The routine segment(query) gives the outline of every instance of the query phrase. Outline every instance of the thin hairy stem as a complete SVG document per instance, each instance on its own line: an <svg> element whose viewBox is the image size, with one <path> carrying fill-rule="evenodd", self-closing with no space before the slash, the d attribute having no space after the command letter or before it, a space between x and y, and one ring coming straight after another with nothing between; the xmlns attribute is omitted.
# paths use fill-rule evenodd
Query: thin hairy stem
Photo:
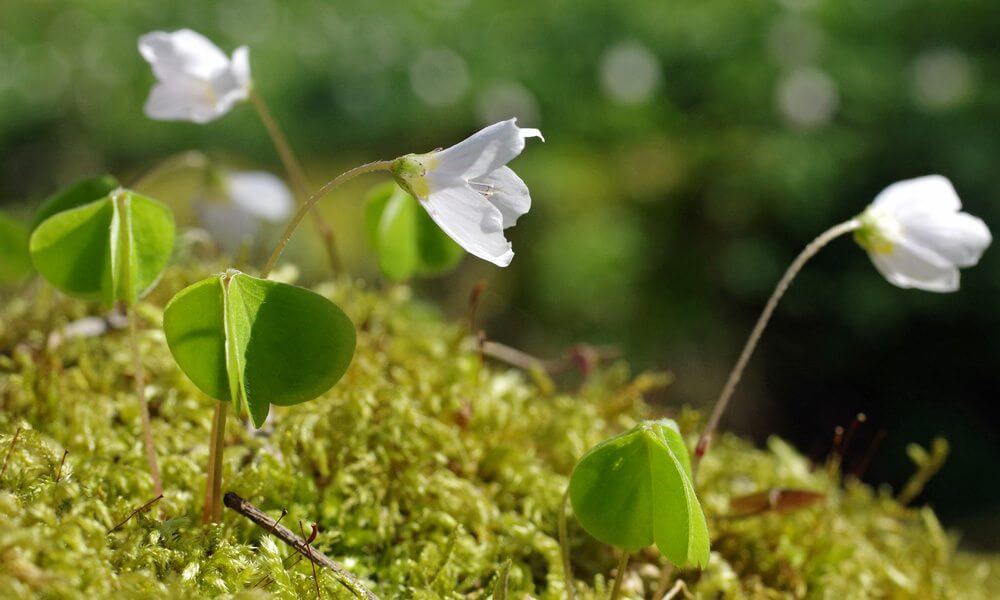
<svg viewBox="0 0 1000 600"><path fill-rule="evenodd" d="M620 596L622 585L625 575L629 560L629 553L624 551L623 551L617 567L617 575L610 595L608 600L617 600Z"/></svg>
<svg viewBox="0 0 1000 600"><path fill-rule="evenodd" d="M284 133L273 116L268 106L261 96L255 89L251 89L249 97L264 125L290 179L300 204L306 203L310 196L310 188L303 169L292 149ZM337 252L335 236L333 229L318 210L313 209L311 212L317 232L323 241L331 266L335 270L340 270L339 256Z"/></svg>
<svg viewBox="0 0 1000 600"><path fill-rule="evenodd" d="M861 224L858 220L852 219L835 226L822 233L805 247L803 251L796 257L777 284L755 325L736 363L731 372L715 405L707 424L698 441L692 466L695 471L701 459L707 451L714 432L742 376L744 370L758 343L778 303L796 276L807 262L821 249L833 240L858 228Z"/></svg>
<svg viewBox="0 0 1000 600"><path fill-rule="evenodd" d="M222 502L221 489L223 465L223 454L225 442L225 426L228 407L228 402L216 401L212 424L209 461L207 474L205 504L203 508L202 523L209 523L221 521L222 509Z"/></svg>
<svg viewBox="0 0 1000 600"><path fill-rule="evenodd" d="M169 174L188 169L203 168L209 166L209 160L204 153L196 150L191 150L174 154L159 162L132 181L129 187L136 190L140 190L161 178Z"/></svg>
<svg viewBox="0 0 1000 600"><path fill-rule="evenodd" d="M575 600L575 589L570 556L567 522L567 506L569 502L569 488L564 493L560 507L558 522L558 532L563 565L563 571L567 600Z"/></svg>
<svg viewBox="0 0 1000 600"><path fill-rule="evenodd" d="M375 161L354 168L343 173L325 184L313 194L309 198L299 209L287 226L278 243L262 270L261 277L265 278L269 275L294 232L305 216L315 205L319 200L332 190L359 175L377 171L387 171L391 166L391 161Z"/></svg>
<svg viewBox="0 0 1000 600"><path fill-rule="evenodd" d="M135 392L139 403L142 429L143 444L148 465L152 477L154 488L154 494L162 496L163 490L157 456L153 438L150 416L145 394L145 376L141 353L139 346L137 319L134 307L127 307L130 341L132 351L135 387Z"/></svg>

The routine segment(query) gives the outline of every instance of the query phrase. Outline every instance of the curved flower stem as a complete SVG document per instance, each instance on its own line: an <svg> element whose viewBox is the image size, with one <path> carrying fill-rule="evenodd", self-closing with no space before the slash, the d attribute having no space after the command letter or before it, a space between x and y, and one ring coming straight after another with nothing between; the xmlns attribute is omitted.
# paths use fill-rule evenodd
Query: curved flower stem
<svg viewBox="0 0 1000 600"><path fill-rule="evenodd" d="M715 405L707 424L698 441L692 463L692 468L695 473L701 459L707 451L713 435L749 360L759 341L778 303L796 276L806 263L821 249L833 240L860 227L861 223L855 218L826 230L806 246L804 250L796 257L777 284L755 325L735 365L730 373L725 385Z"/></svg>
<svg viewBox="0 0 1000 600"><path fill-rule="evenodd" d="M310 189L302 167L291 148L285 135L274 118L268 106L255 88L251 88L249 97L266 129L290 179L300 203L306 203L310 196ZM336 247L335 235L333 229L318 210L312 210L312 216L317 232L323 240L331 267L336 271L341 267Z"/></svg>
<svg viewBox="0 0 1000 600"><path fill-rule="evenodd" d="M162 484L154 442L149 411L145 395L145 377L138 337L138 330L135 311L134 307L127 307L129 327L129 338L132 351L135 386L135 392L139 403L143 438L143 444L149 469L152 477L155 495L161 496L163 492Z"/></svg>
<svg viewBox="0 0 1000 600"><path fill-rule="evenodd" d="M563 564L563 573L566 590L566 596L567 600L575 600L575 589L571 563L567 526L567 506L569 502L569 491L568 487L562 498L558 520L558 532Z"/></svg>
<svg viewBox="0 0 1000 600"><path fill-rule="evenodd" d="M325 184L309 197L306 202L302 204L287 226L281 238L261 271L261 278L267 278L294 232L305 216L315 205L320 199L332 190L359 175L377 171L389 171L392 161L376 161L356 167L345 172Z"/></svg>
<svg viewBox="0 0 1000 600"><path fill-rule="evenodd" d="M617 567L617 575L610 595L608 600L616 600L619 598L623 581L629 560L629 552L623 551Z"/></svg>
<svg viewBox="0 0 1000 600"><path fill-rule="evenodd" d="M203 507L202 522L207 523L217 522L221 520L222 508L222 499L221 488L223 465L223 455L225 443L225 426L228 407L228 402L216 401L212 424L209 461L207 474L205 502Z"/></svg>
<svg viewBox="0 0 1000 600"><path fill-rule="evenodd" d="M203 168L209 165L209 160L204 153L196 150L189 150L172 155L161 161L132 181L129 187L136 190L148 185L166 175L178 171L191 168Z"/></svg>

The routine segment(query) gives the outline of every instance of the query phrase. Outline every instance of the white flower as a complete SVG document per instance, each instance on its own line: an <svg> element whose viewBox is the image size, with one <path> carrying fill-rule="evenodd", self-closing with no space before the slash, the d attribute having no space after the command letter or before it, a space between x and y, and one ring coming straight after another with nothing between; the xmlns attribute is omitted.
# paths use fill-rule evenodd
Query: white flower
<svg viewBox="0 0 1000 600"><path fill-rule="evenodd" d="M519 128L514 118L491 125L452 147L420 155L410 154L393 161L392 172L400 185L418 199L438 226L469 253L502 267L509 265L514 254L502 231L514 225L519 217L529 211L531 203L528 187L506 164L520 154L525 146L525 139L531 137L543 138L539 130Z"/></svg>
<svg viewBox="0 0 1000 600"><path fill-rule="evenodd" d="M155 120L179 120L205 123L223 116L238 102L248 98L251 86L248 48L244 46L237 48L230 59L208 39L193 30L183 29L172 33L156 31L140 37L138 47L141 54L150 65L158 81L152 90L145 106L146 115Z"/></svg>
<svg viewBox="0 0 1000 600"><path fill-rule="evenodd" d="M195 207L202 225L222 247L231 252L237 251L247 240L256 237L262 222L277 223L287 219L294 207L294 200L291 192L280 178L265 172L229 172L223 174L221 183L224 193L222 199L206 199Z"/></svg>
<svg viewBox="0 0 1000 600"><path fill-rule="evenodd" d="M961 203L951 183L944 176L932 175L896 183L883 190L859 218L860 226L854 237L868 252L874 265L889 282L903 288L914 288L936 292L951 292L959 289L959 268L974 266L992 241L990 231L981 219L960 211Z"/></svg>

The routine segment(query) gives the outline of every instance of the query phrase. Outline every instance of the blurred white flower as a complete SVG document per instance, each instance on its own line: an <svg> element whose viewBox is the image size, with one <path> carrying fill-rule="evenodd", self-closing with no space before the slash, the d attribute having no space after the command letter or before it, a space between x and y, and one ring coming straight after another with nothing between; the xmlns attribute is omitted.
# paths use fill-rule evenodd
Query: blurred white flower
<svg viewBox="0 0 1000 600"><path fill-rule="evenodd" d="M460 100L469 87L469 77L466 62L461 56L446 48L436 48L422 51L410 68L411 85L416 95L427 104L434 107L451 106Z"/></svg>
<svg viewBox="0 0 1000 600"><path fill-rule="evenodd" d="M514 254L502 231L514 225L519 217L529 211L531 203L528 187L506 164L520 154L525 146L525 139L531 137L543 138L539 130L517 127L515 118L488 126L453 147L424 154L409 154L393 161L392 171L399 184L416 198L442 230L471 254L502 267L509 265Z"/></svg>
<svg viewBox="0 0 1000 600"><path fill-rule="evenodd" d="M196 209L201 224L223 248L230 252L236 252L247 240L256 236L262 223L276 223L288 218L294 207L293 195L280 178L265 172L227 172L222 174L221 186L224 193L219 197L208 198L197 204Z"/></svg>
<svg viewBox="0 0 1000 600"><path fill-rule="evenodd" d="M145 104L145 112L150 118L158 120L177 120L205 123L223 116L238 102L248 98L251 86L248 49L245 45L237 48L230 59L208 39L193 30L183 29L172 33L156 31L140 37L138 45L140 53L151 66L158 81Z"/></svg>
<svg viewBox="0 0 1000 600"><path fill-rule="evenodd" d="M839 96L836 83L824 72L816 68L802 67L791 72L780 80L776 90L776 98L781 114L793 125L806 129L817 128L826 125L831 121L839 103Z"/></svg>
<svg viewBox="0 0 1000 600"><path fill-rule="evenodd" d="M960 51L948 48L941 48L924 52L915 60L912 69L912 78L913 90L917 100L925 107L931 109L944 109L959 105L971 97L975 83L975 74L968 58Z"/></svg>
<svg viewBox="0 0 1000 600"><path fill-rule="evenodd" d="M661 65L656 55L645 46L635 41L630 41L617 44L606 50L600 58L599 75L601 85L605 94L615 103L623 105L637 105L649 101L660 85L661 77Z"/></svg>
<svg viewBox="0 0 1000 600"><path fill-rule="evenodd" d="M958 289L960 281L959 268L974 266L992 241L990 231L981 219L960 211L961 202L949 179L937 174L894 183L883 190L859 218L861 226L855 233L856 240L867 250L874 265L889 282L903 288L913 288L936 292L951 292Z"/></svg>

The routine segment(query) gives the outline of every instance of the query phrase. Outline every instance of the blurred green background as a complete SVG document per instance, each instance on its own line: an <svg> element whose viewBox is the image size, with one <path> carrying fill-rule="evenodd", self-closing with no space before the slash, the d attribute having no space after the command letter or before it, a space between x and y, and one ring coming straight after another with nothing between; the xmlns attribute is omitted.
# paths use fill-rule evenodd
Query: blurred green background
<svg viewBox="0 0 1000 600"><path fill-rule="evenodd" d="M314 186L359 163L452 144L485 124L513 116L546 134L512 165L531 187L535 207L509 234L518 256L504 271L470 257L451 277L417 284L417 294L439 301L448 315L462 317L471 286L486 278L482 323L491 337L543 356L556 356L573 343L615 344L638 367L675 371L678 381L655 402L709 406L773 285L800 247L828 226L857 214L883 187L896 180L937 172L951 177L968 210L996 228L1000 222L997 188L1000 146L1000 4L993 0L532 0L319 1L315 0L178 0L167 2L104 0L4 0L0 5L0 204L9 213L25 215L42 197L75 178L109 170L128 182L174 152L201 148L232 165L282 171L254 110L245 104L208 126L150 121L141 110L154 78L135 48L139 34L188 26L209 36L226 51L247 43L255 79L304 161ZM1000 444L997 401L1000 357L1000 256L991 248L978 267L965 271L960 293L941 295L896 289L880 278L861 249L845 238L827 249L803 272L776 315L725 424L758 440L775 431L822 459L830 449L832 430L863 410L869 417L848 451L847 464L857 464L880 429L887 433L865 478L898 487L912 470L902 448L942 433L952 442L952 458L924 494L969 546L997 547ZM380 179L370 176L325 201L350 272L374 279L377 273L363 234L362 194ZM188 218L194 184L180 175L149 190ZM320 276L322 255L306 226L289 253L308 276Z"/></svg>

